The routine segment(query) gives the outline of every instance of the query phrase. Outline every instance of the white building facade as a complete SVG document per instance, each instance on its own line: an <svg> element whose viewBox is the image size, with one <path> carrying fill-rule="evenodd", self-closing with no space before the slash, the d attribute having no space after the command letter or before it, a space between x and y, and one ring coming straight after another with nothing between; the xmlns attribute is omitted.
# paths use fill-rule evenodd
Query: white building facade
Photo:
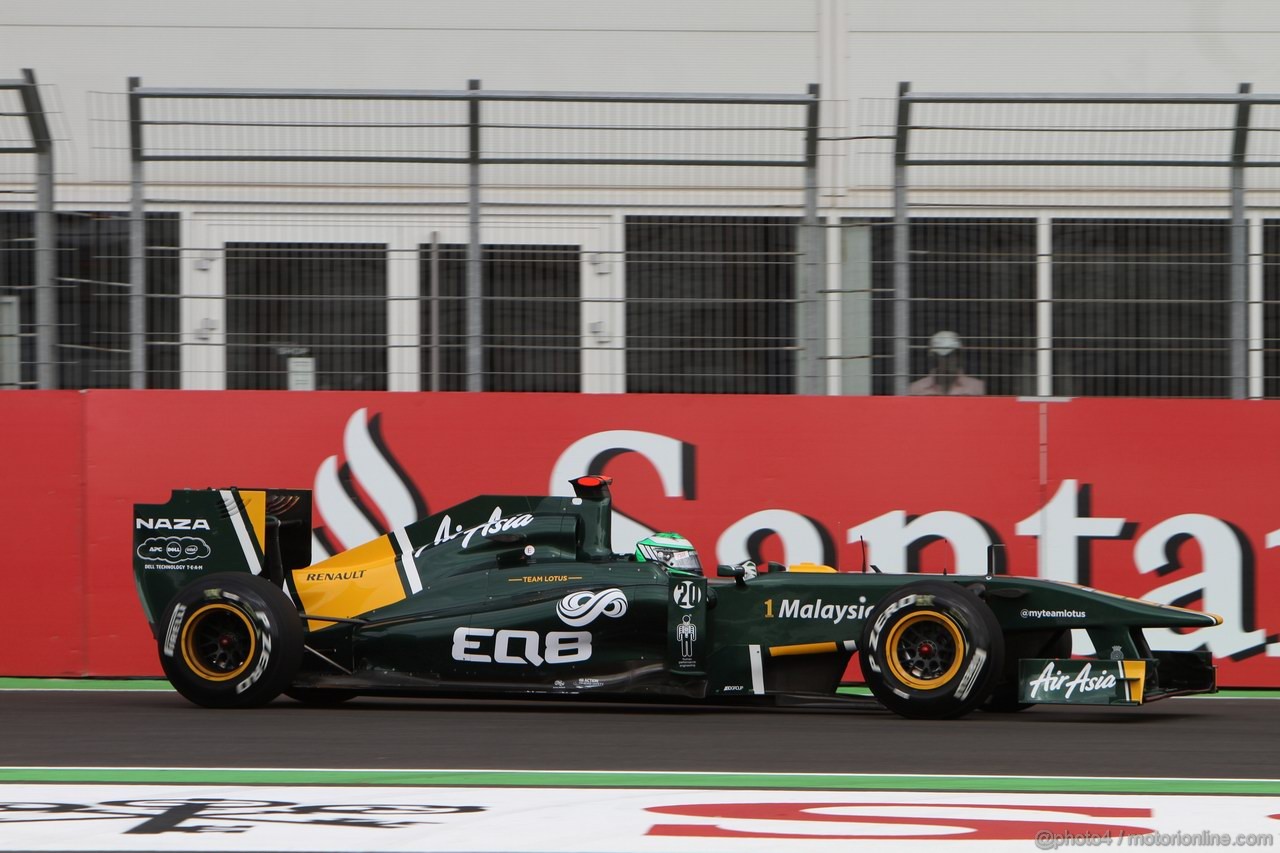
<svg viewBox="0 0 1280 853"><path fill-rule="evenodd" d="M424 112L401 104L193 101L190 111L157 101L144 133L151 153L314 156L318 151L383 158L370 164L307 161L146 163L147 387L465 390L476 368L467 355L480 347L485 390L893 394L896 311L906 310L910 376L936 369L927 341L939 329L956 330L966 346L965 370L982 378L989 393L1015 395L1231 396L1231 358L1232 202L1228 169L1236 113L1230 104L941 106L914 113L911 146L921 156L1134 159L1134 168L1000 165L910 169L910 305L895 291L894 156L899 83L916 92L1233 94L1241 83L1280 94L1274 51L1280 12L1267 1L1014 4L1006 2L807 0L800 2L323 2L66 2L6 7L0 36L11 74L34 68L56 133L60 386L128 386L129 77L148 89L458 91L477 79L485 91L803 95L816 83L821 104L814 175L798 168L522 163L484 167L478 256L466 169L454 163L401 164L395 156L466 156L465 103ZM517 103L485 106L485 149L495 156L710 159L804 158L803 111L759 107ZM1271 267L1277 181L1259 167L1247 185L1248 396L1280 396L1280 272ZM31 232L30 173L7 168L0 234L16 250L2 272L27 342L32 321L20 251ZM1247 153L1268 161L1274 106L1256 106ZM479 343L468 289L473 261L484 269ZM1154 160L1221 162L1223 167L1138 165ZM24 341L20 385L32 384L31 347ZM799 226L817 221L816 246ZM807 210L805 180L817 182Z"/></svg>

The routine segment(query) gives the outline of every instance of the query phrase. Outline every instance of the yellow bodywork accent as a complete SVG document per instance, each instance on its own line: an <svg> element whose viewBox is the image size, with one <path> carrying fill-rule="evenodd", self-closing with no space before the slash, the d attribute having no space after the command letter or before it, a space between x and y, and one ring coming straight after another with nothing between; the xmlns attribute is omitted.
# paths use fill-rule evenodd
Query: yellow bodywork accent
<svg viewBox="0 0 1280 853"><path fill-rule="evenodd" d="M1130 700L1137 703L1142 703L1144 695L1146 661L1140 661L1126 660L1122 662L1123 676L1126 681L1130 682L1129 689Z"/></svg>
<svg viewBox="0 0 1280 853"><path fill-rule="evenodd" d="M804 655L830 653L838 651L837 643L832 642L814 643L776 646L769 647L769 653L771 657L776 657L794 655Z"/></svg>
<svg viewBox="0 0 1280 853"><path fill-rule="evenodd" d="M245 509L245 517L249 524L260 550L265 555L266 491L255 491L237 490Z"/></svg>
<svg viewBox="0 0 1280 853"><path fill-rule="evenodd" d="M787 571L791 573L837 573L836 569L832 567L808 562L796 564L787 566Z"/></svg>
<svg viewBox="0 0 1280 853"><path fill-rule="evenodd" d="M373 609L403 600L407 594L396 567L396 556L388 536L383 536L309 567L293 571L293 581L303 608L309 614L352 618ZM334 623L312 619L309 630L317 630Z"/></svg>

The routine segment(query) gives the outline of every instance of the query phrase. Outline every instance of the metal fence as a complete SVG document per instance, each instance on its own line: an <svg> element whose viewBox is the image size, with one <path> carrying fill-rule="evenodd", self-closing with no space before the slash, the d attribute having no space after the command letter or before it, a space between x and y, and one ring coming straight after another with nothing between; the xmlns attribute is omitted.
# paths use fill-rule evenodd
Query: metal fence
<svg viewBox="0 0 1280 853"><path fill-rule="evenodd" d="M882 390L909 394L931 375L963 369L979 378L993 394L1243 397L1274 395L1276 359L1275 288L1266 286L1271 265L1264 246L1273 227L1265 211L1274 204L1278 96L1252 94L1245 83L1236 94L983 94L915 93L904 83L897 98L892 132L893 242L874 258L883 267L876 289L887 315L875 369ZM941 330L954 332L965 350L951 353L933 337ZM985 216L946 219L939 211L982 210Z"/></svg>
<svg viewBox="0 0 1280 853"><path fill-rule="evenodd" d="M127 92L94 98L99 173L129 189L121 204L53 213L51 176L47 200L0 211L0 230L9 236L0 286L0 365L11 364L16 310L20 386L854 394L977 393L1026 396L1280 397L1280 97L1250 93L1194 95L916 93L904 83L896 97L860 103L858 127L824 128L818 90L789 95L487 91L477 82L452 91L151 89L132 79ZM31 127L50 159L30 170L33 187L52 171L50 136ZM58 296L40 314L38 294L52 275Z"/></svg>
<svg viewBox="0 0 1280 853"><path fill-rule="evenodd" d="M0 160L3 164L5 195L27 197L30 211L25 217L26 227L16 227L15 218L0 216L0 294L0 388L56 387L58 358L55 354L58 320L54 257L55 235L53 137L34 72L24 68L21 78L0 80ZM23 273L12 275L13 269L25 267Z"/></svg>
<svg viewBox="0 0 1280 853"><path fill-rule="evenodd" d="M148 88L134 79L128 97L130 303L127 314L130 386L426 390L820 392L824 342L816 172L818 101L816 90L794 95L487 91L476 80L460 91L236 90ZM176 246L182 259L175 270L155 268ZM158 229L176 216L181 222L178 241ZM160 350L177 344L178 358L160 359ZM157 308L176 299L177 312Z"/></svg>

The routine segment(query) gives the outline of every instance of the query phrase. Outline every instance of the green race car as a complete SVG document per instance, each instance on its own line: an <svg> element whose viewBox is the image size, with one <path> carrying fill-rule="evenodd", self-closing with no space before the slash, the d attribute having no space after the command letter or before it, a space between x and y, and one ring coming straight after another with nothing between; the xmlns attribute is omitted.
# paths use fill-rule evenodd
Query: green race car
<svg viewBox="0 0 1280 853"><path fill-rule="evenodd" d="M283 693L303 702L334 703L359 695L502 695L790 704L867 703L836 693L853 653L859 652L862 674L876 701L900 715L918 718L954 718L979 707L1013 711L1035 704L1136 705L1172 695L1215 691L1215 670L1207 653L1151 651L1143 627L1200 628L1221 623L1217 616L1046 580L992 574L935 576L844 573L813 564L719 566L716 580L707 579L691 545L677 534L654 534L623 555L611 543L610 479L592 474L573 480L574 497L482 495L311 565L311 499L308 491L267 489L177 490L164 505L135 504L134 567L137 585L166 676L181 694L198 705L221 708L261 706ZM1085 630L1100 656L1071 658L1071 629Z"/></svg>

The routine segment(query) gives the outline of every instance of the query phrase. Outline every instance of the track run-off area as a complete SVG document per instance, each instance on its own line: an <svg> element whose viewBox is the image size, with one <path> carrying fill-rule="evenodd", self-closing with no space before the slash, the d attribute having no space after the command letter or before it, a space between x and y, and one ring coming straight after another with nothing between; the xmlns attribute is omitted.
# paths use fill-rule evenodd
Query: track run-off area
<svg viewBox="0 0 1280 853"><path fill-rule="evenodd" d="M875 708L792 710L666 705L361 698L333 708L305 707L285 698L251 711L209 711L192 706L161 682L0 679L0 851L430 851L434 853L695 851L1018 850L1130 847L1276 849L1280 845L1280 693L1232 691L1210 697L1178 698L1139 708L1033 708L1017 714L976 713L957 721L907 721Z"/></svg>

